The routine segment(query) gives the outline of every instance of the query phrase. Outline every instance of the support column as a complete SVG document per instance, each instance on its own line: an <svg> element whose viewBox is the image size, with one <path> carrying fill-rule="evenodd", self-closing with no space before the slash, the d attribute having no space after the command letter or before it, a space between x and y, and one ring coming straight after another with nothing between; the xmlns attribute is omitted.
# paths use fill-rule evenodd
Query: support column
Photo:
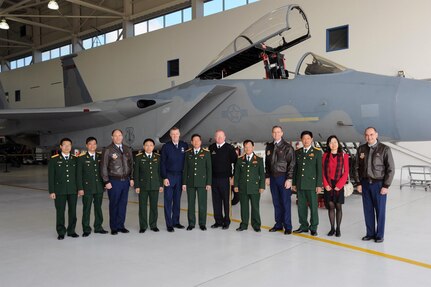
<svg viewBox="0 0 431 287"><path fill-rule="evenodd" d="M200 18L204 16L204 0L192 0L192 19L195 19Z"/></svg>
<svg viewBox="0 0 431 287"><path fill-rule="evenodd" d="M123 0L123 4L124 16L122 25L123 33L123 39L133 37L134 35L134 27L133 22L130 21L130 18L133 13L133 5L132 0Z"/></svg>
<svg viewBox="0 0 431 287"><path fill-rule="evenodd" d="M72 29L73 33L71 39L72 53L77 53L83 50L82 41L82 39L77 36L79 33L81 29L80 24L81 26L81 19L79 18L73 18L72 21ZM72 15L75 16L79 16L81 15L80 11L80 7L81 6L72 4Z"/></svg>

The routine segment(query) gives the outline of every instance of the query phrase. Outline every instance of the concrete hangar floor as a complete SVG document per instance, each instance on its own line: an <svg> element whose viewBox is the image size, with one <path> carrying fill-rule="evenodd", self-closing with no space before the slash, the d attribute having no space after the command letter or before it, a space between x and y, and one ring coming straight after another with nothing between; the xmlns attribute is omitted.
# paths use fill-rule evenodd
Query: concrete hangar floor
<svg viewBox="0 0 431 287"><path fill-rule="evenodd" d="M137 196L130 190L126 227L132 232L115 236L92 233L89 237L69 238L58 242L55 227L55 210L53 201L48 199L47 184L47 168L43 166L25 166L8 173L0 172L0 270L1 286L206 286L407 286L430 286L429 281L431 265L431 211L431 193L419 188L415 189L404 188L400 192L398 180L391 187L388 199L385 243L364 242L360 239L365 233L361 196L353 195L346 199L340 239L326 236L329 226L326 209L319 209L320 221L317 238L306 235L285 235L279 232L270 234L267 229L273 225L273 210L270 192L266 190L261 200L262 233L256 233L252 229L242 232L235 231L239 217L239 205L233 207L232 215L234 219L229 230L216 229L167 232L164 222L162 195L160 201L158 226L162 232L138 234L138 213ZM181 224L187 225L186 196L182 195ZM103 202L104 228L108 230L108 199ZM295 229L298 225L297 208L292 200L292 222ZM82 234L81 224L82 204L79 199L77 233ZM207 228L213 223L213 216L208 213ZM211 196L208 200L208 211L212 213Z"/></svg>

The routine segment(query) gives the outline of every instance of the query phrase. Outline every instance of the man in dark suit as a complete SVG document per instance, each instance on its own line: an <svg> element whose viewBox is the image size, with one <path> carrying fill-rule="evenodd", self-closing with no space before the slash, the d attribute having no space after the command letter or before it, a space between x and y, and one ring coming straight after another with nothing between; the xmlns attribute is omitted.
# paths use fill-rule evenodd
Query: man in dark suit
<svg viewBox="0 0 431 287"><path fill-rule="evenodd" d="M174 227L183 230L184 226L180 224L180 207L182 188L182 178L184 163L185 153L188 148L188 144L183 141L180 141L180 130L174 126L170 131L171 141L167 142L162 148L161 153L161 174L164 185L164 205L165 219L168 232L174 232Z"/></svg>
<svg viewBox="0 0 431 287"><path fill-rule="evenodd" d="M228 229L230 224L230 188L233 184L233 170L238 157L236 153L235 149L232 145L225 142L226 137L224 131L221 130L217 130L214 136L215 142L208 147L211 154L212 170L212 199L215 223L210 228L215 228L222 227L222 229Z"/></svg>
<svg viewBox="0 0 431 287"><path fill-rule="evenodd" d="M83 208L82 224L83 228L83 237L88 237L91 232L90 221L91 207L94 202L94 213L95 217L94 224L94 232L97 233L104 234L108 233L102 226L103 220L102 205L104 189L103 182L100 172L100 168L101 154L97 152L97 139L93 137L88 137L86 141L87 152L78 157L77 162L77 179L78 195L82 196Z"/></svg>

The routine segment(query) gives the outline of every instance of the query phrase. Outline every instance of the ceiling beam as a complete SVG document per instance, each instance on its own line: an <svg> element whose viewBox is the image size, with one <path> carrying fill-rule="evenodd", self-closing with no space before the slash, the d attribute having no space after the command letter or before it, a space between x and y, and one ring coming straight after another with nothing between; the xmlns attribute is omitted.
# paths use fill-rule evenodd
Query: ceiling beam
<svg viewBox="0 0 431 287"><path fill-rule="evenodd" d="M107 13L117 15L122 17L124 16L122 12L115 11L115 10L98 5L94 4L79 0L64 0L66 1L75 4L85 7L100 11L106 12Z"/></svg>
<svg viewBox="0 0 431 287"><path fill-rule="evenodd" d="M71 34L72 32L69 30L53 26L45 24L32 21L20 18L14 17L8 17L8 21L9 20L25 24L37 26L44 28L55 30Z"/></svg>
<svg viewBox="0 0 431 287"><path fill-rule="evenodd" d="M41 15L23 14L6 14L1 16L6 17L22 17L49 18L86 18L105 19L120 19L123 18L119 16L115 16L105 15L107 16L82 15L78 16L74 15Z"/></svg>
<svg viewBox="0 0 431 287"><path fill-rule="evenodd" d="M4 38L0 38L0 42L7 42L20 45L24 45L28 47L31 47L34 46L30 43L28 43L20 41L13 40Z"/></svg>
<svg viewBox="0 0 431 287"><path fill-rule="evenodd" d="M0 15L6 14L6 13L17 10L17 9L21 9L23 5L29 2L34 1L32 0L23 0L7 8L3 9L0 11Z"/></svg>

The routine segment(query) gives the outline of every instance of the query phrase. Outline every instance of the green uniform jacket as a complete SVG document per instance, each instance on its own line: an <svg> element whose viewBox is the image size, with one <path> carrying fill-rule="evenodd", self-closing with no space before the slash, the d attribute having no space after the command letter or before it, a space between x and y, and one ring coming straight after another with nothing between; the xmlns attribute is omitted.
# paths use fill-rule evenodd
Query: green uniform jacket
<svg viewBox="0 0 431 287"><path fill-rule="evenodd" d="M58 195L77 194L76 173L77 163L77 159L74 155L70 155L69 160L66 161L62 155L58 154L51 157L48 164L48 172L49 190L49 194L54 193Z"/></svg>
<svg viewBox="0 0 431 287"><path fill-rule="evenodd" d="M163 182L160 173L160 155L153 152L150 160L145 153L139 153L135 156L134 161L134 175L135 187L144 190L159 190L159 188L163 186Z"/></svg>
<svg viewBox="0 0 431 287"><path fill-rule="evenodd" d="M77 186L78 190L84 190L85 195L90 194L103 193L104 189L103 180L100 173L100 168L101 154L96 152L94 161L88 153L86 153L77 158Z"/></svg>
<svg viewBox="0 0 431 287"><path fill-rule="evenodd" d="M259 194L259 189L265 189L265 174L264 170L263 159L253 154L253 155L249 163L247 163L246 155L239 157L235 166L234 183L234 187L238 187L240 192L245 192L248 194Z"/></svg>
<svg viewBox="0 0 431 287"><path fill-rule="evenodd" d="M298 190L314 190L318 187L322 187L322 153L320 149L311 146L307 153L304 153L303 148L301 148L295 151L296 157L296 163L294 175L292 185L297 187Z"/></svg>
<svg viewBox="0 0 431 287"><path fill-rule="evenodd" d="M186 151L183 173L182 184L187 186L188 188L197 187L204 187L212 184L212 170L211 157L210 152L206 149L201 148L197 155L194 154L194 149L190 149Z"/></svg>

